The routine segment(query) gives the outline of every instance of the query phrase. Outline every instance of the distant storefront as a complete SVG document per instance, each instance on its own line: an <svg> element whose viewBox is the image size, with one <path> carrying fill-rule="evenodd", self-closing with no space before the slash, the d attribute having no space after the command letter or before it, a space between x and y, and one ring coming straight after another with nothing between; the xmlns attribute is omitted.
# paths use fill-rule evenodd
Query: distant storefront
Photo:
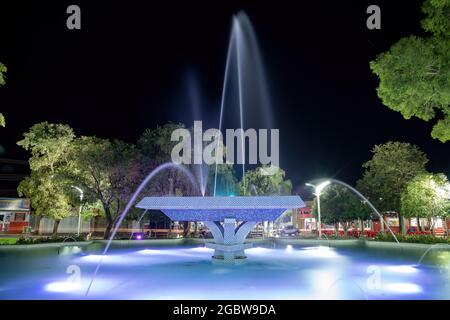
<svg viewBox="0 0 450 320"><path fill-rule="evenodd" d="M30 220L30 203L29 199L13 198L0 198L0 233L9 233L11 234L22 233L24 228L25 227L29 226Z"/></svg>
<svg viewBox="0 0 450 320"><path fill-rule="evenodd" d="M317 229L316 223L316 219L314 217L312 213L311 207L311 203L310 202L306 202L307 206L303 208L297 209L293 216L293 223L296 228L303 232L310 232Z"/></svg>

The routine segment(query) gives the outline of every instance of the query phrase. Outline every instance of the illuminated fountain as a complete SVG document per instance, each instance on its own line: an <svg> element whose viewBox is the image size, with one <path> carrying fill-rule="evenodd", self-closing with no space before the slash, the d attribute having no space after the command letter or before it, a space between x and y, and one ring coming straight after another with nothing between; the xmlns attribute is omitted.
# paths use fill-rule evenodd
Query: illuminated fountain
<svg viewBox="0 0 450 320"><path fill-rule="evenodd" d="M305 207L305 204L299 196L247 196L245 197L146 197L137 204L137 207L148 210L160 210L168 216L172 221L201 221L210 229L214 239L214 243L207 243L206 246L214 250L213 261L222 261L226 263L233 263L246 258L244 250L251 247L252 243L244 243L248 234L257 223L263 221L273 221L287 210Z"/></svg>

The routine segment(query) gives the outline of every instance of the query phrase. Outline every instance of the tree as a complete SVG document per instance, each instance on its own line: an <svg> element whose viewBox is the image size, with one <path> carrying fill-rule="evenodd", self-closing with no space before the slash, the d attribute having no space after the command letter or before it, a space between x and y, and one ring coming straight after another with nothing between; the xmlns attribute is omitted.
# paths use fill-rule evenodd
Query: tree
<svg viewBox="0 0 450 320"><path fill-rule="evenodd" d="M44 216L54 219L54 223L52 236L56 237L60 221L64 218L68 217L73 211L68 194L66 189L67 185L61 181L57 181L49 175L40 171L33 171L30 176L21 181L17 189L19 196L25 196L31 200L31 204L37 219L36 228L36 232L39 233L40 218Z"/></svg>
<svg viewBox="0 0 450 320"><path fill-rule="evenodd" d="M431 133L432 137L444 142L450 140L450 56L447 52L450 52L450 0L426 0L421 10L428 16L422 22L422 26L426 31L431 32L432 36L425 38L413 36L402 39L392 46L389 51L381 54L370 64L371 70L381 79L377 92L383 103L389 108L402 114L406 120L415 117L426 121L437 120Z"/></svg>
<svg viewBox="0 0 450 320"><path fill-rule="evenodd" d="M178 124L170 122L162 126L159 126L155 129L146 129L138 141L138 148L142 156L141 161L143 178L150 172L160 165L167 162L171 162L171 154L173 147L177 142L171 141L171 135L173 131L180 128L184 128L184 124ZM162 172L150 182L145 192L156 195L163 195L179 193L185 195L193 194L198 191L197 186L192 184L186 176L176 169L168 169Z"/></svg>
<svg viewBox="0 0 450 320"><path fill-rule="evenodd" d="M338 225L340 222L343 226L345 235L346 236L351 223L356 220L362 220L362 221L370 219L371 211L369 207L356 195L344 186L331 184L331 185L326 187L320 196L321 206L321 222L328 224L335 224L337 233L338 229ZM317 219L318 212L317 211L317 197L313 203L312 210Z"/></svg>
<svg viewBox="0 0 450 320"><path fill-rule="evenodd" d="M171 155L173 148L178 142L176 141L171 141L172 132L177 129L184 128L184 124L170 122L162 126L159 126L155 129L146 129L138 141L138 147L142 155L142 161L144 168L143 173L146 175L160 164L167 162L171 162ZM146 194L161 195L198 195L198 188L192 184L187 177L176 169L169 169L159 173L157 177L151 181L145 191ZM183 222L184 232L184 236L188 235L190 228L190 222Z"/></svg>
<svg viewBox="0 0 450 320"><path fill-rule="evenodd" d="M177 143L177 141L171 141L171 136L173 131L177 129L184 128L184 124L170 122L162 126L159 126L155 129L146 129L141 136L138 141L138 147L145 158L150 159L157 165L167 162L171 161L171 153L173 148Z"/></svg>
<svg viewBox="0 0 450 320"><path fill-rule="evenodd" d="M450 12L450 0L428 0L423 4L422 11L428 16L421 21L423 29L427 31L432 33L436 36L449 37L450 35L450 18L449 20Z"/></svg>
<svg viewBox="0 0 450 320"><path fill-rule="evenodd" d="M390 211L401 212L400 198L408 183L418 174L426 172L425 167L428 160L425 154L416 146L408 143L396 142L388 142L381 145L376 145L372 151L373 155L372 159L363 164L364 171L362 179L357 182L359 191L363 193L380 211ZM399 221L403 234L405 231L403 221L399 213Z"/></svg>
<svg viewBox="0 0 450 320"><path fill-rule="evenodd" d="M31 152L31 156L29 160L30 169L33 171L45 170L51 175L57 174L61 169L66 170L69 166L69 161L68 156L74 140L75 136L72 128L67 125L61 124L55 124L46 122L42 122L32 126L29 131L23 134L24 138L16 143L26 150Z"/></svg>
<svg viewBox="0 0 450 320"><path fill-rule="evenodd" d="M403 215L409 218L417 218L419 229L420 227L419 218L426 218L430 219L441 217L444 221L445 230L447 227L446 218L448 217L450 208L450 201L446 193L450 185L446 176L443 174L421 173L409 182L401 196L401 209ZM434 228L429 227L434 231Z"/></svg>
<svg viewBox="0 0 450 320"><path fill-rule="evenodd" d="M5 65L3 65L0 61L0 87L4 85L5 85L5 78L4 73L6 73L7 69ZM2 113L0 113L0 127L5 127L5 119Z"/></svg>
<svg viewBox="0 0 450 320"><path fill-rule="evenodd" d="M137 165L139 161L137 150L134 146L118 140L112 141L95 137L82 137L75 140L74 147L70 157L74 164L75 171L72 174L72 178L85 192L90 197L101 203L107 222L107 226L103 238L108 239L112 228L114 227L124 203L127 202L139 181L140 174Z"/></svg>
<svg viewBox="0 0 450 320"><path fill-rule="evenodd" d="M245 175L245 179L241 179L239 183L239 191L241 195L248 195L252 194L257 195L290 195L292 190L292 184L290 180L285 178L285 174L284 170L280 169L274 171L272 175L265 174L267 167L263 166L246 172Z"/></svg>
<svg viewBox="0 0 450 320"><path fill-rule="evenodd" d="M46 216L55 220L53 232L53 235L56 236L60 220L70 214L70 197L67 190L70 185L66 178L72 167L70 162L67 156L70 152L75 135L72 129L68 125L43 122L32 126L29 131L23 134L24 138L16 143L20 146L31 153L29 160L29 164L31 171L31 175L20 183L18 189L18 193L31 199L31 205L35 212L38 223L36 227L37 231L39 230L39 222L42 216Z"/></svg>

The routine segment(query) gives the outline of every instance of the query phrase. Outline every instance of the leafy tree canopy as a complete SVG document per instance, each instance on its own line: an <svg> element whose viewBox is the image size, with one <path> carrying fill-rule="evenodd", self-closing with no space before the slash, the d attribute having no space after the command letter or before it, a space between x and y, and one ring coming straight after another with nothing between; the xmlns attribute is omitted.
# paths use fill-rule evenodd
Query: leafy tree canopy
<svg viewBox="0 0 450 320"><path fill-rule="evenodd" d="M138 141L138 146L142 153L144 157L150 158L154 163L159 164L166 162L171 161L171 154L173 147L179 142L175 141L171 141L171 136L173 131L180 128L184 128L184 124L170 122L162 126L159 126L155 129L146 129Z"/></svg>
<svg viewBox="0 0 450 320"><path fill-rule="evenodd" d="M60 220L68 216L72 213L73 209L71 205L67 190L67 186L65 182L55 178L42 171L32 171L31 175L20 182L18 189L17 188L19 196L24 196L30 199L33 210L37 215L52 218L56 220Z"/></svg>
<svg viewBox="0 0 450 320"><path fill-rule="evenodd" d="M102 204L104 213L108 221L108 226L104 237L108 237L113 224L124 204L130 197L140 179L140 173L138 165L139 156L135 146L118 140L112 141L95 137L81 137L76 139L70 157L75 169L71 177L74 182L84 190L87 196L91 199L90 203L94 203L98 201Z"/></svg>
<svg viewBox="0 0 450 320"><path fill-rule="evenodd" d="M358 183L358 190L368 197L371 202L381 211L394 211L399 212L400 208L400 198L402 193L405 189L408 182L412 180L416 175L425 172L425 166L428 160L425 154L416 146L408 143L396 142L388 142L381 145L376 145L372 151L373 155L372 159L363 164L364 172L363 177Z"/></svg>
<svg viewBox="0 0 450 320"><path fill-rule="evenodd" d="M24 138L16 144L31 152L29 160L31 175L19 183L18 192L20 196L25 196L31 199L31 205L36 214L52 218L56 220L60 220L70 215L72 209L70 193L70 183L67 179L68 173L71 167L67 157L68 152L71 148L75 136L72 129L66 125L44 122L33 125L28 132L24 133Z"/></svg>
<svg viewBox="0 0 450 320"><path fill-rule="evenodd" d="M285 171L281 169L274 171L272 175L265 174L268 171L266 166L264 166L245 172L245 179L241 179L239 183L239 191L241 195L290 195L292 191L292 184L289 179L285 179Z"/></svg>
<svg viewBox="0 0 450 320"><path fill-rule="evenodd" d="M418 217L426 218L441 217L447 217L450 212L450 185L446 176L442 174L422 173L409 182L401 197L401 211L404 216L409 218Z"/></svg>
<svg viewBox="0 0 450 320"><path fill-rule="evenodd" d="M428 16L422 21L422 25L425 30L433 33L432 37L424 38L412 36L400 40L391 47L389 51L381 54L370 64L371 70L381 79L377 92L383 103L392 110L400 112L406 120L415 117L427 121L435 119L436 122L431 133L432 137L444 142L450 140L450 54L450 0L428 0L424 2L423 11Z"/></svg>
<svg viewBox="0 0 450 320"><path fill-rule="evenodd" d="M324 189L320 196L321 212L321 219L323 223L330 224L350 222L359 219L366 220L370 218L371 210L361 199L347 188L340 185L331 184ZM317 197L312 206L313 213L317 218Z"/></svg>
<svg viewBox="0 0 450 320"><path fill-rule="evenodd" d="M423 4L422 11L428 16L422 20L422 25L423 29L437 36L450 37L450 0L428 0Z"/></svg>
<svg viewBox="0 0 450 320"><path fill-rule="evenodd" d="M49 174L54 174L55 170L59 169L68 162L67 154L68 155L75 137L75 134L70 126L62 124L56 124L45 122L34 124L29 131L23 134L24 138L17 143L18 145L31 152L31 156L29 162L31 170L48 170Z"/></svg>

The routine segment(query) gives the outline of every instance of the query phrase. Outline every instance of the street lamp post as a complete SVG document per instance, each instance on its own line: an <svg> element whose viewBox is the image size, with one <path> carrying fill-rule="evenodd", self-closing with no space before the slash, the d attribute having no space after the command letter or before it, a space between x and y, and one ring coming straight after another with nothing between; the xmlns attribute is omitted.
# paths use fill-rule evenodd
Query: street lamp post
<svg viewBox="0 0 450 320"><path fill-rule="evenodd" d="M317 198L318 220L318 235L320 240L321 238L322 233L321 230L321 216L320 197L321 191L327 186L330 184L330 181L326 181L324 182L323 182L318 185L317 186L309 183L306 183L306 185L311 187L315 189L315 194Z"/></svg>
<svg viewBox="0 0 450 320"><path fill-rule="evenodd" d="M78 221L77 236L81 235L80 234L81 224L81 212L82 208L83 194L83 190L80 188L76 186L71 186L74 188L79 192L80 196L80 203L79 210Z"/></svg>

